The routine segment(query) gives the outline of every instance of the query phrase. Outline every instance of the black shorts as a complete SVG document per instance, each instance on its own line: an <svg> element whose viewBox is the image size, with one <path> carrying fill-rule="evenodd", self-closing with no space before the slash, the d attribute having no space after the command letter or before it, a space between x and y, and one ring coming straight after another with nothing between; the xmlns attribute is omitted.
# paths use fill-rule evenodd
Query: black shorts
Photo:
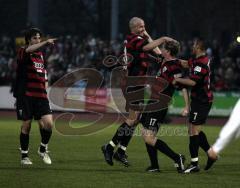
<svg viewBox="0 0 240 188"><path fill-rule="evenodd" d="M213 103L202 103L195 101L191 101L190 107L190 111L189 122L194 125L201 125L205 124L207 118L211 108L212 104Z"/></svg>
<svg viewBox="0 0 240 188"><path fill-rule="evenodd" d="M164 109L160 111L151 112L147 113L143 113L141 117L140 121L145 129L151 130L155 132L159 132L158 131L160 127L160 125L164 120L166 116L168 109Z"/></svg>
<svg viewBox="0 0 240 188"><path fill-rule="evenodd" d="M16 101L16 105L17 119L20 120L26 121L27 120L32 120L33 118L36 120L40 120L42 116L49 114L53 113L52 112L50 108L48 99L33 97L29 97L26 96L22 97L18 97Z"/></svg>

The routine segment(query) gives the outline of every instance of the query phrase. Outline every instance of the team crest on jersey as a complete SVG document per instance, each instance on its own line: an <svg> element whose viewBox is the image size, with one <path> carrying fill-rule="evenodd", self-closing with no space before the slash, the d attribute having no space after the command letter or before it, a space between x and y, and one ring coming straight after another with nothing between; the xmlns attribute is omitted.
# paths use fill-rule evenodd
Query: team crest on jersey
<svg viewBox="0 0 240 188"><path fill-rule="evenodd" d="M163 73L167 71L167 67L165 66L162 71Z"/></svg>
<svg viewBox="0 0 240 188"><path fill-rule="evenodd" d="M196 66L194 69L194 72L201 72L201 67L200 66Z"/></svg>

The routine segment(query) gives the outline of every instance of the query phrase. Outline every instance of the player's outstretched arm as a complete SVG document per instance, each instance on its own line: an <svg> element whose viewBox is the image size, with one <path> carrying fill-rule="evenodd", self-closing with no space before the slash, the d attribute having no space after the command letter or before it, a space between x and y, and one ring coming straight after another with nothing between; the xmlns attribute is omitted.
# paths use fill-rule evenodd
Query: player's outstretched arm
<svg viewBox="0 0 240 188"><path fill-rule="evenodd" d="M169 37L161 37L161 38L154 40L143 47L143 51L150 51L154 49L166 41L171 41L171 40L175 41L175 40Z"/></svg>
<svg viewBox="0 0 240 188"><path fill-rule="evenodd" d="M146 30L144 31L144 35L148 37L148 41L150 44L153 40L149 34L148 34ZM159 47L157 47L153 49L154 52L159 55L161 54L161 49L160 51Z"/></svg>
<svg viewBox="0 0 240 188"><path fill-rule="evenodd" d="M29 53L33 52L39 49L44 46L49 44L53 45L54 43L57 39L58 38L52 38L48 39L45 41L35 44L31 45L26 48L26 52Z"/></svg>

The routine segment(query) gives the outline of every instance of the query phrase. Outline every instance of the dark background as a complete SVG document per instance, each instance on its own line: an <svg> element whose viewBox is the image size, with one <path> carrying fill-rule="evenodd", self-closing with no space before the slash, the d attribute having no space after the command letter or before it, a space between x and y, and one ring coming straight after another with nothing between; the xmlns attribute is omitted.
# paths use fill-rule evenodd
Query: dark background
<svg viewBox="0 0 240 188"><path fill-rule="evenodd" d="M234 0L223 1L213 0L160 0L118 0L118 6L117 11L118 22L114 23L118 28L118 35L124 34L129 31L127 25L130 18L134 16L142 17L146 21L146 26L150 33L155 37L168 34L180 40L185 40L194 36L200 35L208 39L217 39L224 42L228 42L237 35L240 29L240 0ZM111 12L112 0L72 0L68 1L54 0L23 0L19 1L15 0L0 0L0 23L1 27L0 34L6 34L14 36L19 35L22 30L30 23L42 29L45 33L59 35L76 34L84 38L87 34L92 33L102 38L107 39L111 38Z"/></svg>

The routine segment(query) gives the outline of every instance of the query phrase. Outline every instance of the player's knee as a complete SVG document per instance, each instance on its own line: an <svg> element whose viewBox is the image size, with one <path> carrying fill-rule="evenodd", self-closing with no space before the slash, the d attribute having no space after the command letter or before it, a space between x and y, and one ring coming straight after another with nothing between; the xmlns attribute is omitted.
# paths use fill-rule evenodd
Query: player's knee
<svg viewBox="0 0 240 188"><path fill-rule="evenodd" d="M52 122L48 122L46 128L48 129L52 129L53 125L53 123Z"/></svg>
<svg viewBox="0 0 240 188"><path fill-rule="evenodd" d="M52 129L53 125L53 122L50 120L46 120L42 121L44 120L39 120L38 124L39 122L39 126L41 129L45 129L48 130Z"/></svg>
<svg viewBox="0 0 240 188"><path fill-rule="evenodd" d="M152 146L156 145L155 144L155 136L149 133L149 131L146 131L142 130L142 136L144 140L144 142Z"/></svg>
<svg viewBox="0 0 240 188"><path fill-rule="evenodd" d="M21 132L25 134L29 134L31 127L31 120L27 120L29 121L23 121L21 128Z"/></svg>
<svg viewBox="0 0 240 188"><path fill-rule="evenodd" d="M151 137L145 137L144 139L145 143L150 144L148 145L154 146L155 144L155 139Z"/></svg>
<svg viewBox="0 0 240 188"><path fill-rule="evenodd" d="M51 115L47 115L43 117L39 120L39 124L41 128L48 129L52 129L53 125L52 115L51 117Z"/></svg>
<svg viewBox="0 0 240 188"><path fill-rule="evenodd" d="M202 127L198 126L191 125L188 131L190 136L197 135L198 135L201 130L201 128Z"/></svg>
<svg viewBox="0 0 240 188"><path fill-rule="evenodd" d="M51 130L53 126L53 122L51 121L46 121L45 123L44 121L43 127L44 129Z"/></svg>

